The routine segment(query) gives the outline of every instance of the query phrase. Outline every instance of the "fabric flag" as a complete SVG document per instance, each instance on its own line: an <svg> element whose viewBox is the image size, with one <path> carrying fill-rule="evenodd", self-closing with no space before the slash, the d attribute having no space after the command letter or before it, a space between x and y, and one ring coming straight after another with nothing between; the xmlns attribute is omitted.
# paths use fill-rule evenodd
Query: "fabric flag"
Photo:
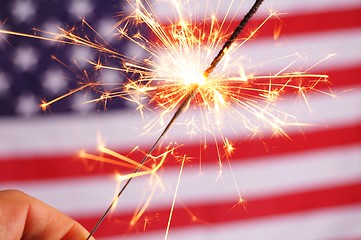
<svg viewBox="0 0 361 240"><path fill-rule="evenodd" d="M361 2L352 0L292 1L266 0L246 29L252 29L264 20L271 9L278 11L280 19L272 19L263 26L256 36L238 50L252 66L261 66L263 74L277 73L291 61L286 56L302 56L293 66L297 70L305 70L314 65L310 72L329 75L331 95L313 92L307 95L307 103L287 94L273 107L308 125L301 127L285 126L289 138L273 135L267 131L256 137L250 132L234 133L231 125L223 132L234 145L235 151L221 169L213 151L200 151L199 140L185 135L181 125L177 125L170 134L173 140L184 144L179 151L196 157L185 164L179 186L169 233L169 239L298 239L302 240L361 239L361 47ZM95 154L100 137L108 148L126 155L136 146L145 151L151 147L157 135L143 134L143 126L158 113L150 113L144 121L134 106L119 98L108 102L106 111L97 103L83 103L96 97L90 89L77 93L54 104L49 111L42 112L38 105L42 99L51 100L77 87L79 82L96 81L115 83L124 81L124 77L116 71L106 70L95 71L85 60L97 60L100 54L89 48L0 34L0 190L12 188L21 190L40 199L74 218L90 231L111 201L117 185L115 174L120 170L115 166L79 160L78 153L81 149ZM114 27L126 3L121 1L66 0L62 1L2 0L0 11L0 29L49 36L34 28L56 33L60 28L71 29L96 40L101 36L118 51L126 55L138 51L118 36ZM140 203L144 203L151 192L147 178L135 178L121 197L117 207L103 223L95 234L96 239L159 239L164 238L176 185L180 170L180 163L170 159L159 172L163 183L162 191L156 193L146 211L134 226L129 223ZM242 14L231 20L237 24L253 3L248 0L236 7L234 1L194 0L195 9L206 5L205 11L215 11L219 19L237 10ZM157 1L152 9L163 24L168 24L174 12L167 1ZM83 18L100 34L85 30ZM109 59L109 64L115 66L120 63ZM240 205L238 191L245 201ZM142 153L133 154L139 161ZM198 111L193 111L195 118L200 117ZM210 149L215 145L209 140ZM332 55L317 65L320 60ZM199 157L202 152L201 164Z"/></svg>

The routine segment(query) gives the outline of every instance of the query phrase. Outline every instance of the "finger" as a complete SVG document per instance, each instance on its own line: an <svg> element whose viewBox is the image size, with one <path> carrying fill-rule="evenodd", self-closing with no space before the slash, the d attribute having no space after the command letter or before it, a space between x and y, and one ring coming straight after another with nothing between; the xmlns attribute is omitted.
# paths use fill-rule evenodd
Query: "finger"
<svg viewBox="0 0 361 240"><path fill-rule="evenodd" d="M87 230L74 220L39 200L17 190L0 191L0 239L52 239L75 240L84 240L88 234Z"/></svg>

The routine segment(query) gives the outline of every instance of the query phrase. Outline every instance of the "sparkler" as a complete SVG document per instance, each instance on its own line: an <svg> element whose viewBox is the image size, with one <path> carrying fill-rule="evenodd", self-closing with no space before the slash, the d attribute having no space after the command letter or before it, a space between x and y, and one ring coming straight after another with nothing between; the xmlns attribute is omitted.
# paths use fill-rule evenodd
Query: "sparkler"
<svg viewBox="0 0 361 240"><path fill-rule="evenodd" d="M262 4L263 0L256 0L256 1L249 11L245 16L229 38L223 46L217 55L213 60L208 68L204 72L204 77L207 78L212 72L217 65L221 60L225 53L235 40L258 9L261 4ZM139 171L141 166L144 164L159 142L167 132L176 120L181 113L185 110L187 106L194 97L198 90L199 83L193 83L190 88L188 93L185 96L178 108L169 122L163 131L142 160L139 165L134 172L135 173ZM112 202L94 227L87 238L87 240L93 235L109 212L127 187L133 178L131 176L126 182ZM168 233L170 221L168 222L167 233ZM183 169L184 161L183 159L182 169ZM174 201L173 206L174 208Z"/></svg>
<svg viewBox="0 0 361 240"><path fill-rule="evenodd" d="M277 100L280 94L288 90L293 90L299 93L306 102L305 92L314 89L321 82L327 82L327 75L309 74L305 72L295 72L287 73L287 69L291 66L292 62L273 76L263 76L247 75L239 63L235 66L229 62L229 56L252 37L270 18L276 16L275 11L271 13L256 29L238 44L234 44L239 35L260 6L264 0L257 0L243 19L229 37L222 35L220 29L224 26L225 18L219 27L215 17L210 18L210 27L205 22L201 28L182 16L180 2L175 0L171 1L179 18L179 23L173 23L169 28L162 26L154 18L150 2L136 0L129 3L134 12L120 22L117 29L120 37L125 38L151 55L151 57L140 60L126 56L114 50L107 44L103 44L75 34L74 29L68 30L60 29L60 33L52 33L36 30L47 35L45 36L19 33L0 29L0 33L34 38L68 44L90 47L120 61L123 65L118 68L105 65L100 61L88 61L96 70L103 69L108 69L139 75L139 79L129 79L122 91L107 91L100 88L103 84L96 82L87 83L49 102L43 101L40 106L44 111L53 103L76 92L90 87L101 96L88 102L106 101L111 98L119 97L136 103L141 114L148 105L143 103L143 96L147 95L150 99L148 103L162 109L159 122L163 123L165 115L174 112L157 139L139 163L103 148L99 151L115 157L126 163L128 167L135 168L134 172L124 177L125 183L90 233L87 239L91 238L130 183L134 177L154 174L164 162L165 158L172 150L168 150L161 156L162 160L153 168L146 167L145 165L155 149L178 118L194 101L201 107L205 107L206 112L218 111L222 107L228 107L235 115L234 120L241 119L250 130L255 132L256 128L243 114L230 105L233 104L246 110L271 127L274 133L287 136L281 125L288 124L271 112L271 104ZM134 34L130 33L132 20L136 23L145 23L160 42L151 42L139 32ZM224 145L225 154L230 155L234 149L231 142L221 134ZM205 128L217 126L208 118L207 112L203 122ZM96 160L104 161L104 158L96 158L89 154L82 152L80 157ZM84 24L97 34L93 28L83 19ZM220 151L217 144L217 152L219 156L219 163L221 168ZM259 101L265 102L264 106L259 105ZM167 228L168 233L170 223L170 219ZM219 66L222 59L223 67ZM211 63L205 66L211 58ZM230 74L231 71L238 74ZM184 163L183 157L182 168Z"/></svg>

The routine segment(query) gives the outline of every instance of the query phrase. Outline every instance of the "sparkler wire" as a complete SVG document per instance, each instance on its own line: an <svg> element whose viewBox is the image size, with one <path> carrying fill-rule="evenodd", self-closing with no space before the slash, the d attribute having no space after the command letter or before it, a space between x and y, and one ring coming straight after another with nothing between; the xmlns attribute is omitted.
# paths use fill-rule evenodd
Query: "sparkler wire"
<svg viewBox="0 0 361 240"><path fill-rule="evenodd" d="M207 78L215 68L221 60L229 48L234 42L247 24L251 19L258 9L264 0L256 0L254 4L248 12L241 21L232 34L227 40L217 55L213 60L209 66L204 72L204 76ZM144 157L137 168L135 169L134 173L137 173L145 163L164 135L165 135L176 120L187 107L196 94L200 85L194 84L181 102L179 106L171 119L155 142ZM127 187L133 178L134 177L130 177L123 186L111 203L104 213L93 228L86 240L89 240L94 234L105 218L116 203Z"/></svg>

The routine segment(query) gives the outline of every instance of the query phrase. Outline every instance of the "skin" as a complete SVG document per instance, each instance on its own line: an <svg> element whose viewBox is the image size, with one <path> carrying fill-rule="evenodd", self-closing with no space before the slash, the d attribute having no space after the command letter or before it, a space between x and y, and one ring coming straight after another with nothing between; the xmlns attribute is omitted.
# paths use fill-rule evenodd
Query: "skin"
<svg viewBox="0 0 361 240"><path fill-rule="evenodd" d="M89 234L87 230L74 220L41 201L26 194L20 191L14 190L6 190L4 191L0 191L0 239L18 240L19 239L35 239L39 240L52 239L75 240L84 240Z"/></svg>

